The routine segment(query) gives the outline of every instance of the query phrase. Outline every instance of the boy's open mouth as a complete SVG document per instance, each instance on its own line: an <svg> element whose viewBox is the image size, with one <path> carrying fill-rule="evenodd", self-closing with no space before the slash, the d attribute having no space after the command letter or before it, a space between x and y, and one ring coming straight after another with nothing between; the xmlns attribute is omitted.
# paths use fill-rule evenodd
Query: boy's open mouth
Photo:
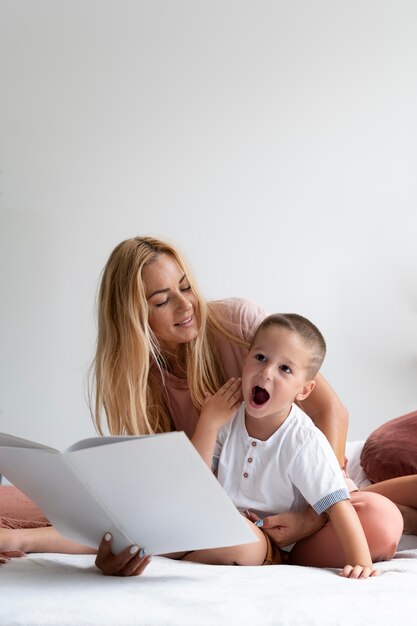
<svg viewBox="0 0 417 626"><path fill-rule="evenodd" d="M255 386L252 390L252 397L253 403L259 406L263 405L264 404L269 400L270 396L266 389L263 388L259 386Z"/></svg>

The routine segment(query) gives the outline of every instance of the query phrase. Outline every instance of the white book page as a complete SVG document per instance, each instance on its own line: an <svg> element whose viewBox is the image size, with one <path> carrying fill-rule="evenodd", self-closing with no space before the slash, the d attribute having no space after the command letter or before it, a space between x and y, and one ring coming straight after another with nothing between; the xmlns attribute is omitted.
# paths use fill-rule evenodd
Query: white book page
<svg viewBox="0 0 417 626"><path fill-rule="evenodd" d="M35 502L49 520L63 536L94 548L98 546L104 532L109 531L118 536L124 545L131 545L132 542L115 523L90 491L86 485L69 465L66 457L57 451L45 449L15 448L1 447L0 452L0 473L4 474L8 480Z"/></svg>
<svg viewBox="0 0 417 626"><path fill-rule="evenodd" d="M113 550L117 552L134 543L145 548L149 554L157 554L247 543L258 540L184 433L174 432L151 436L94 438L80 442L64 453L24 440L25 445L15 448L18 438L6 436L0 449L0 472L37 504L52 523L64 536L93 547L97 547L103 534L108 531L114 536Z"/></svg>
<svg viewBox="0 0 417 626"><path fill-rule="evenodd" d="M25 439L4 433L0 433L0 447L2 446L22 448L49 450L55 452L59 452L53 448L40 444L36 442Z"/></svg>
<svg viewBox="0 0 417 626"><path fill-rule="evenodd" d="M109 446L70 452L71 462L84 477L105 508L111 512L119 527L138 545L145 548L149 554L158 554L247 543L258 541L253 532L185 435L181 431L139 438L132 437ZM116 550L126 547L121 538L114 536Z"/></svg>
<svg viewBox="0 0 417 626"><path fill-rule="evenodd" d="M64 452L71 452L79 450L92 448L107 445L112 444L123 441L127 441L133 439L141 439L147 435L137 436L129 436L103 436L93 437L81 440L77 442L66 448Z"/></svg>

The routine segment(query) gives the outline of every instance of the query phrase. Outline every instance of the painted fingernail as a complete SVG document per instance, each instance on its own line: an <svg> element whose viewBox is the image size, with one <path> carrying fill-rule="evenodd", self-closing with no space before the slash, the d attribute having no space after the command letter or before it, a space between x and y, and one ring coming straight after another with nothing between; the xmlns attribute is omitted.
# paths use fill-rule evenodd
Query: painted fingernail
<svg viewBox="0 0 417 626"><path fill-rule="evenodd" d="M258 527L262 527L263 525L263 520L258 520L253 523Z"/></svg>
<svg viewBox="0 0 417 626"><path fill-rule="evenodd" d="M134 546L131 546L130 550L130 554L134 555L135 554L139 551L139 547L136 545L132 545Z"/></svg>
<svg viewBox="0 0 417 626"><path fill-rule="evenodd" d="M112 537L113 536L109 533L106 533L104 537L105 541L107 542L111 541Z"/></svg>
<svg viewBox="0 0 417 626"><path fill-rule="evenodd" d="M140 551L140 557L144 557L146 553L146 550L142 548Z"/></svg>

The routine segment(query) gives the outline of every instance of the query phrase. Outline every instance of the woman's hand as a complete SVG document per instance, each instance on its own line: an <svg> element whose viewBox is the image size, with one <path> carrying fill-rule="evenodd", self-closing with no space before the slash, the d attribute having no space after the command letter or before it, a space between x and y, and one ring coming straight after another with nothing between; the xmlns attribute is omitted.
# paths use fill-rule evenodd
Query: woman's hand
<svg viewBox="0 0 417 626"><path fill-rule="evenodd" d="M241 378L230 378L214 395L206 394L206 398L202 407L199 421L219 430L225 424L235 415L242 401L241 386Z"/></svg>
<svg viewBox="0 0 417 626"><path fill-rule="evenodd" d="M208 466L211 467L214 450L218 433L222 426L228 422L237 411L242 401L241 394L241 378L231 378L213 395L207 393L195 431L191 439L192 443Z"/></svg>
<svg viewBox="0 0 417 626"><path fill-rule="evenodd" d="M132 546L127 548L118 554L113 554L111 550L111 542L112 538L110 533L106 533L103 537L100 543L95 563L97 567L104 575L123 576L136 576L142 574L152 558L146 555L145 551L137 546Z"/></svg>
<svg viewBox="0 0 417 626"><path fill-rule="evenodd" d="M316 532L327 522L328 518L326 514L318 515L311 507L303 511L297 512L295 511L282 513L265 517L262 521L256 514L250 511L246 512L246 516L257 525L262 527L263 530L278 547L282 547L290 545Z"/></svg>

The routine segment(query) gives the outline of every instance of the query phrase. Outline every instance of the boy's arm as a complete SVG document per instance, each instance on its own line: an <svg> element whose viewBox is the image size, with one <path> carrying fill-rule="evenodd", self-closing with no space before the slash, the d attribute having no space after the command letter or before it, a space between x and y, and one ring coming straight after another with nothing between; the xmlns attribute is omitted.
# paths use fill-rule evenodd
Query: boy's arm
<svg viewBox="0 0 417 626"><path fill-rule="evenodd" d="M327 511L337 536L342 545L346 558L347 564L343 569L340 575L344 577L357 578L367 578L378 574L378 570L374 569L366 537L357 513L349 500L343 500L331 506Z"/></svg>
<svg viewBox="0 0 417 626"><path fill-rule="evenodd" d="M191 441L208 466L211 468L214 451L218 432L233 416L237 411L241 403L241 379L230 378L214 395L207 394L202 409L195 431L191 439Z"/></svg>

